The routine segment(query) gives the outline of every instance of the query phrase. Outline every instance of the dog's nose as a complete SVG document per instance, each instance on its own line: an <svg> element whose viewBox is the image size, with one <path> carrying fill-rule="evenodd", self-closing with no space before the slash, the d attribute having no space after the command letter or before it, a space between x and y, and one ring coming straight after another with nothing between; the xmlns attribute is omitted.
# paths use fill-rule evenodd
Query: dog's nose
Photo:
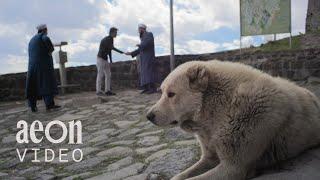
<svg viewBox="0 0 320 180"><path fill-rule="evenodd" d="M151 112L147 114L147 119L152 122L154 122L155 116L155 114Z"/></svg>

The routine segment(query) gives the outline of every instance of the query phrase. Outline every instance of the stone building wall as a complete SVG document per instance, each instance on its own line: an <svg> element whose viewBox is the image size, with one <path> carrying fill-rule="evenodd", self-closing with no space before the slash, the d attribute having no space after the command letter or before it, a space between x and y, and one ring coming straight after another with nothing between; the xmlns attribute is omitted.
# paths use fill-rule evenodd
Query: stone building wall
<svg viewBox="0 0 320 180"><path fill-rule="evenodd" d="M309 0L308 5L308 9L306 23L306 31L307 33L315 31L319 31L320 29L320 1L318 0Z"/></svg>
<svg viewBox="0 0 320 180"><path fill-rule="evenodd" d="M241 62L262 70L272 75L287 78L296 81L300 81L307 80L310 76L319 77L320 79L320 49L306 49L308 50L290 51L266 52L245 52L240 56L239 51L229 51L209 54L189 55L177 55L176 60L178 65L185 62L193 60L201 60L203 61L215 59L219 59L224 61ZM127 88L136 88L138 85L138 75L135 61L124 61L114 63L111 68L112 74L112 88L115 90ZM20 100L24 98L24 92L26 73L19 73L15 74L0 75L0 101L16 100ZM95 91L96 75L96 68L95 64L90 66L74 67L67 68L67 79L69 84L79 84L80 88L74 88L74 91ZM161 56L156 58L156 74L157 82L160 83L170 72L169 56ZM56 70L56 77L59 77L58 70Z"/></svg>

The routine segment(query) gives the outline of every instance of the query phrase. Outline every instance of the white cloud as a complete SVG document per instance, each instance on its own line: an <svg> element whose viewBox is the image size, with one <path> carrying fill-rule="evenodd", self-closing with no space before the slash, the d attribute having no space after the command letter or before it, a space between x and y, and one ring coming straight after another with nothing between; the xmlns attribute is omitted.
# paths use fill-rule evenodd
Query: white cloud
<svg viewBox="0 0 320 180"><path fill-rule="evenodd" d="M63 50L68 52L69 57L71 58L76 55L76 54L81 53L88 51L97 51L99 46L99 44L97 43L93 43L87 42L83 40L79 40L79 41L70 43L66 46L62 48ZM58 48L55 49L58 50Z"/></svg>
<svg viewBox="0 0 320 180"><path fill-rule="evenodd" d="M238 40L234 40L231 42L227 42L222 44L223 49L229 50L238 49L240 48L240 40L236 39ZM241 47L244 48L245 48L252 46L250 45L255 46L259 45L255 43L253 37L243 37L241 41Z"/></svg>
<svg viewBox="0 0 320 180"><path fill-rule="evenodd" d="M292 18L291 16L292 22L292 30L293 34L299 34L299 32L304 33L305 31L305 26L307 9L308 1L306 0L292 0L291 5L292 3Z"/></svg>
<svg viewBox="0 0 320 180"><path fill-rule="evenodd" d="M220 46L219 45L219 44L208 41L202 40L190 40L184 45L178 45L177 50L177 54L190 53L196 54L199 53L205 53L216 52Z"/></svg>
<svg viewBox="0 0 320 180"><path fill-rule="evenodd" d="M26 24L24 23L7 24L0 23L1 28L0 29L0 37L5 37L3 36L8 37L8 36L12 37L17 36L21 36L21 32L18 30L24 29L26 29ZM14 31L14 29L15 29L19 31Z"/></svg>
<svg viewBox="0 0 320 180"><path fill-rule="evenodd" d="M131 51L135 49L135 45L139 44L140 41L138 36L133 36L126 34L120 34L115 40L114 45L115 43L115 47L119 48L125 51Z"/></svg>
<svg viewBox="0 0 320 180"><path fill-rule="evenodd" d="M2 62L0 64L2 68L0 74L13 73L22 72L26 71L28 63L27 58L26 56L19 56L10 54L6 56L1 58L2 60Z"/></svg>
<svg viewBox="0 0 320 180"><path fill-rule="evenodd" d="M125 51L133 50L139 41L137 30L137 24L142 22L147 24L149 30L153 32L155 37L155 43L158 55L168 54L170 49L169 40L169 13L168 0L151 0L143 1L121 0L105 1L107 0L83 0L53 1L45 0L41 1L35 0L24 1L14 0L1 0L0 3L0 50L0 62L7 62L9 54L17 58L22 57L27 58L27 48L28 42L32 36L36 33L35 26L40 23L47 23L49 30L49 35L53 42L68 41L69 45L64 48L68 51L69 57L69 66L85 64L94 64L100 40L108 34L108 27L115 26L119 28L119 35L115 40L115 46ZM239 47L239 38L225 42L214 42L204 37L200 39L195 38L200 34L210 32L214 33L220 28L226 28L231 29L233 33L237 33L239 29L239 0L218 0L214 1L210 0L174 0L175 43L176 53L180 54L191 53L204 53L224 50L235 49ZM307 0L292 0L292 21L293 33L297 34L304 31L305 17L307 5ZM256 43L253 37L245 37L243 40L243 48ZM114 53L114 60L125 60L130 59L129 57ZM7 72L1 65L0 73ZM17 69L24 71L21 66L17 66ZM279 35L279 39L285 35Z"/></svg>

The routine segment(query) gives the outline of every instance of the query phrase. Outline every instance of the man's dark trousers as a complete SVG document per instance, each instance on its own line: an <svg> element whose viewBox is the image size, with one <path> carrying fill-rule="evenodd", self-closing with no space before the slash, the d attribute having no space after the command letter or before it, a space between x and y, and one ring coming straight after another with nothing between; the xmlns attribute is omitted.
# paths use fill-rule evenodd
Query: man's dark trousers
<svg viewBox="0 0 320 180"><path fill-rule="evenodd" d="M47 96L43 96L43 99L45 103L46 107L54 106L55 105L54 100L54 99L53 95L45 95ZM29 107L34 108L36 107L37 102L37 98L28 98L28 101Z"/></svg>

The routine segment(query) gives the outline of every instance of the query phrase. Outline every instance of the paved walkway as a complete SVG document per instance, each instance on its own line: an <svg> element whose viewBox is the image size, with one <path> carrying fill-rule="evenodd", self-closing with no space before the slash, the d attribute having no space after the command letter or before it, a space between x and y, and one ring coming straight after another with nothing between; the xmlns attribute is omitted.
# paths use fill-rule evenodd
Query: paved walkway
<svg viewBox="0 0 320 180"><path fill-rule="evenodd" d="M121 91L116 97L97 98L94 93L82 93L58 97L57 102L63 106L62 110L50 112L45 111L43 105L39 107L39 113L30 113L25 107L23 102L0 103L0 179L72 179L77 178L104 179L108 180L117 179L135 180L152 179L167 179L188 167L199 159L200 154L198 145L193 136L182 132L179 128L161 129L148 122L144 117L146 110L159 99L159 94L149 95L140 95L136 90ZM53 120L59 120L65 123L74 120L81 120L83 128L82 136L83 144L72 145L65 141L60 144L53 144L44 139L40 144L16 144L17 123L20 119L27 121L29 126L33 121L38 120L45 125ZM273 171L256 179L320 179L320 148L310 151L297 159L288 163L282 171ZM50 131L51 136L57 139L62 135L60 126L53 126ZM22 155L25 148L29 149L25 155L24 162L20 162L16 149L17 147ZM75 149L81 149L83 154L83 161L76 163L72 157L73 152L75 159L81 158ZM59 149L68 154L61 159L68 159L65 163L59 163ZM46 157L51 159L52 155L50 150L54 150L55 156L52 162L44 162L47 154L51 155ZM37 152L37 159L41 162L33 162L35 154L30 148L40 148Z"/></svg>

